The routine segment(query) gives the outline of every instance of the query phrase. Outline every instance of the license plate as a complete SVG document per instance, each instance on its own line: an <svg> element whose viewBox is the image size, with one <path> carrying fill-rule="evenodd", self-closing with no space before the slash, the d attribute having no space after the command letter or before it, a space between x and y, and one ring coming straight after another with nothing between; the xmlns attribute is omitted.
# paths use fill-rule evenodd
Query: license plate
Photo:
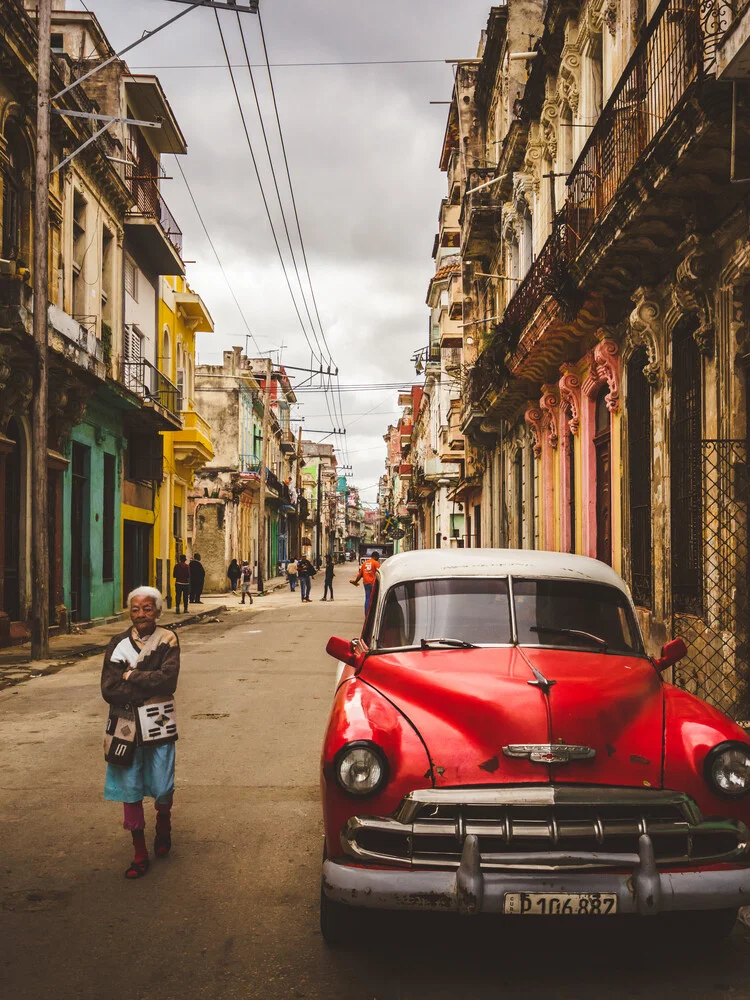
<svg viewBox="0 0 750 1000"><path fill-rule="evenodd" d="M505 893L504 898L504 913L512 915L570 915L603 916L617 913L617 894L597 893Z"/></svg>

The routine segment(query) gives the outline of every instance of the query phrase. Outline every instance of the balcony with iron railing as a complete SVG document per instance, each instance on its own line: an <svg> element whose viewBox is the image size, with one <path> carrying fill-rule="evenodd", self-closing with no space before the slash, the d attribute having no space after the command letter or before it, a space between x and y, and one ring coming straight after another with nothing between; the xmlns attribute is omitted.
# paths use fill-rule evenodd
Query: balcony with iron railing
<svg viewBox="0 0 750 1000"><path fill-rule="evenodd" d="M296 439L294 433L289 430L281 430L280 447L283 453L293 453L296 449Z"/></svg>
<svg viewBox="0 0 750 1000"><path fill-rule="evenodd" d="M750 0L704 0L701 4L701 28L703 32L706 55L705 67L707 71L715 71L718 78L737 79L748 79L750 75Z"/></svg>
<svg viewBox="0 0 750 1000"><path fill-rule="evenodd" d="M182 259L182 232L167 205L158 186L157 168L153 163L136 160L129 166L126 179L134 199L134 209L126 216L126 226L129 236L143 252L148 254L149 261L156 273L168 275L185 274Z"/></svg>
<svg viewBox="0 0 750 1000"><path fill-rule="evenodd" d="M462 255L465 260L488 257L497 242L501 210L501 205L497 192L498 184L485 185L495 177L495 168L470 168L467 173L466 189L461 212L461 243Z"/></svg>
<svg viewBox="0 0 750 1000"><path fill-rule="evenodd" d="M579 158L568 178L567 220L573 249L580 248L641 157L675 114L692 85L703 76L705 51L699 16L701 0L662 0L587 140Z"/></svg>
<svg viewBox="0 0 750 1000"><path fill-rule="evenodd" d="M179 390L159 369L146 359L126 360L121 363L121 381L123 385L142 400L145 408L152 411L159 419L160 429L169 430L181 430L182 423L178 415L179 403Z"/></svg>
<svg viewBox="0 0 750 1000"><path fill-rule="evenodd" d="M211 443L210 426L199 413L194 410L181 410L180 415L182 422L182 428L174 434L173 441L175 460L191 468L198 468L210 462L214 456L214 451Z"/></svg>

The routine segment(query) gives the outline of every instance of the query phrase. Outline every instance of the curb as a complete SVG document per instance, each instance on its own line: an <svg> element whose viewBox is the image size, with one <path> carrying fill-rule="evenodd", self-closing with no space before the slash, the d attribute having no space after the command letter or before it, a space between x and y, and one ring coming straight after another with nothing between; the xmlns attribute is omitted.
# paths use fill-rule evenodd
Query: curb
<svg viewBox="0 0 750 1000"><path fill-rule="evenodd" d="M4 672L11 672L19 670L32 670L34 674L54 673L65 665L77 660L84 659L102 652L106 649L112 636L104 642L85 644L77 649L60 654L52 654L49 659L35 663L26 659L17 661L13 663L0 663L0 680ZM162 627L178 630L187 625L197 624L206 618L217 616L228 611L228 606L220 605L203 611L187 615L182 619L168 624Z"/></svg>

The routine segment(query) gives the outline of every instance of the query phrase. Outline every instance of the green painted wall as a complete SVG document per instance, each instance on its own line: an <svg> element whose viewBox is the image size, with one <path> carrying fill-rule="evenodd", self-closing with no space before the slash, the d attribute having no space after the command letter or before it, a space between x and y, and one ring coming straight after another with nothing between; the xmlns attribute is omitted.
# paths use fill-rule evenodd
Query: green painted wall
<svg viewBox="0 0 750 1000"><path fill-rule="evenodd" d="M83 589L80 620L85 621L119 614L122 610L120 568L121 521L122 425L121 413L96 395L88 403L83 422L73 428L66 458L71 459L73 441L88 449L86 466L87 478L85 487L88 515L88 534L84 523L83 564ZM115 455L114 538L113 580L103 580L103 499L104 453ZM72 462L64 473L63 486L63 575L64 603L70 609L72 539L71 520Z"/></svg>

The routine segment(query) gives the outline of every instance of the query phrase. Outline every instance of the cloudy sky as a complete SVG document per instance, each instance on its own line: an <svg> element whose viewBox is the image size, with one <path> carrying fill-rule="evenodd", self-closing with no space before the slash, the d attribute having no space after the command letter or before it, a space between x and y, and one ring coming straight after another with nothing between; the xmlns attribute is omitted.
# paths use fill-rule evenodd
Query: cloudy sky
<svg viewBox="0 0 750 1000"><path fill-rule="evenodd" d="M426 287L434 267L430 254L446 177L437 169L447 107L428 103L450 99L453 72L442 60L474 56L491 4L484 0L261 0L261 11L302 232L323 328L344 389L340 397L348 436L334 438L341 462L350 461L364 500L373 501L386 454L382 435L398 413L395 390L346 391L346 386L415 380L410 355L427 343ZM295 313L263 205L212 9L197 9L126 56L133 70L157 72L190 146L180 163L252 334L263 351L282 349L282 364L310 367L311 352ZM163 183L164 197L183 230L189 282L204 299L217 323L215 335L199 335L199 362L218 363L223 349L246 342L247 329L208 242L173 157L166 156L163 163L174 179ZM293 287L297 287L271 179L235 14L220 14L250 135ZM117 50L180 11L183 4L163 0L87 0ZM267 78L260 66L253 71L285 207L289 205ZM341 421L329 417L324 393L300 390L297 413L309 428L327 430ZM251 64L264 63L257 18L241 15ZM282 66L287 63L360 63L375 61L387 64ZM68 0L69 9L85 5L79 0ZM300 295L297 302L311 337Z"/></svg>

